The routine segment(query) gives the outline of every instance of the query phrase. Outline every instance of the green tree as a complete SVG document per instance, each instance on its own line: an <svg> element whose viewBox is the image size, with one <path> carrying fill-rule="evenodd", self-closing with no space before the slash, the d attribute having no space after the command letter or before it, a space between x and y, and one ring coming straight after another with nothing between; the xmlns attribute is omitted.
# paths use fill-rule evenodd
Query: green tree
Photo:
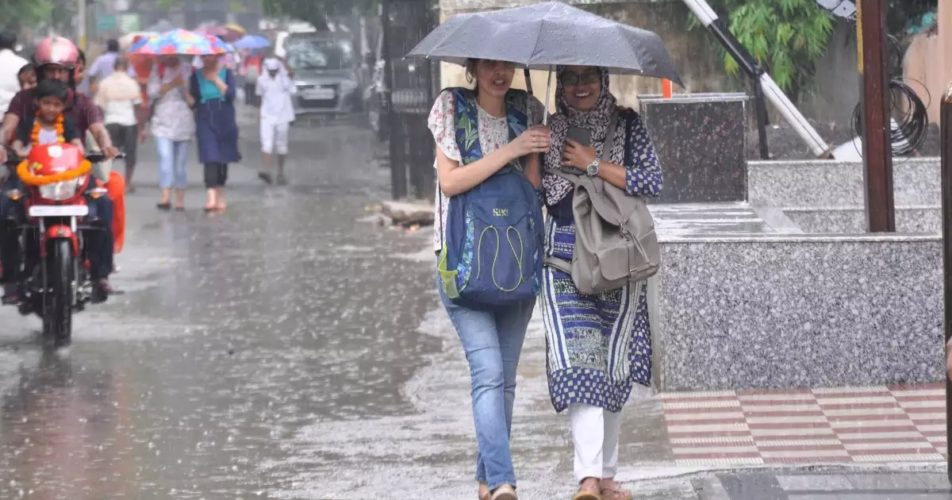
<svg viewBox="0 0 952 500"><path fill-rule="evenodd" d="M825 11L819 8L814 0L719 0L718 13L725 13L729 29L759 63L766 69L781 88L795 96L806 86L813 74L813 62L823 55L835 25L834 19ZM732 75L738 74L740 67L732 57L725 52L724 63L726 71Z"/></svg>
<svg viewBox="0 0 952 500"><path fill-rule="evenodd" d="M713 0L712 5L725 20L731 32L772 76L779 86L796 98L801 90L808 86L814 74L815 63L824 53L837 21L829 13L817 6L815 0ZM888 26L891 33L900 37L908 26L919 21L922 15L937 8L937 0L889 0ZM724 52L724 67L730 75L738 75L740 68L732 57Z"/></svg>
<svg viewBox="0 0 952 500"><path fill-rule="evenodd" d="M39 24L50 19L53 9L53 2L50 0L0 0L0 12L4 12L0 19L0 30L6 30L17 31L24 27L34 27Z"/></svg>

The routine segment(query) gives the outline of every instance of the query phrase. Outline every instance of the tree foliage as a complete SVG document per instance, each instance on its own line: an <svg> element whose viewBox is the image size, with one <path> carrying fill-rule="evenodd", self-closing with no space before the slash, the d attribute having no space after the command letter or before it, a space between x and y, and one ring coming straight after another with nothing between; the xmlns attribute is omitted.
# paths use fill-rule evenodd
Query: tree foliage
<svg viewBox="0 0 952 500"><path fill-rule="evenodd" d="M800 90L808 85L813 76L815 63L824 53L833 31L838 21L830 14L818 6L815 0L716 0L711 2L715 9L725 20L730 30L760 64L767 69L779 86L796 97ZM938 0L889 0L888 25L890 33L901 35L908 26L918 21L923 14L936 9ZM737 75L740 68L730 55L724 52L724 67L730 75Z"/></svg>
<svg viewBox="0 0 952 500"><path fill-rule="evenodd" d="M813 62L822 56L835 26L833 18L826 12L818 7L815 0L720 0L718 12L725 13L729 29L759 63L766 68L780 87L795 94L809 81L813 73ZM724 58L725 68L729 74L736 75L740 69L736 61L725 51Z"/></svg>
<svg viewBox="0 0 952 500"><path fill-rule="evenodd" d="M5 30L17 31L21 28L26 27L34 27L39 24L49 21L53 10L53 2L50 0L0 0L0 10L3 14L0 18L0 30Z"/></svg>

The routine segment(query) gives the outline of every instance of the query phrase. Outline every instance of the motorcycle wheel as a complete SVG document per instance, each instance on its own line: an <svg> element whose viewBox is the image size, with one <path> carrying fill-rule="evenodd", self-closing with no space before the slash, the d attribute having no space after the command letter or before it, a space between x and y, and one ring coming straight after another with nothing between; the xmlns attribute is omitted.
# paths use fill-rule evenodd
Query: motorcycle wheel
<svg viewBox="0 0 952 500"><path fill-rule="evenodd" d="M43 321L43 331L46 338L52 341L58 347L68 344L71 338L72 316L73 261L70 242L66 240L58 240L53 243L47 262L47 288L44 294Z"/></svg>

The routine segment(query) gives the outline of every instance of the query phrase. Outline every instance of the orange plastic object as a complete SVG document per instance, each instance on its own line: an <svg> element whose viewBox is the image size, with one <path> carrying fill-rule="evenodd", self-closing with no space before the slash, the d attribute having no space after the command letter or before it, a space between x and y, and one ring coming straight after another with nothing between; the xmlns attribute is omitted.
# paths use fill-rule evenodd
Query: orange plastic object
<svg viewBox="0 0 952 500"><path fill-rule="evenodd" d="M673 82L667 79L662 79L662 92L663 98L667 99L671 99L673 95Z"/></svg>
<svg viewBox="0 0 952 500"><path fill-rule="evenodd" d="M120 253L124 246L124 238L126 222L125 197L126 184L123 176L117 172L111 170L109 180L105 185L109 198L113 201L114 209L113 229L114 237L114 253Z"/></svg>

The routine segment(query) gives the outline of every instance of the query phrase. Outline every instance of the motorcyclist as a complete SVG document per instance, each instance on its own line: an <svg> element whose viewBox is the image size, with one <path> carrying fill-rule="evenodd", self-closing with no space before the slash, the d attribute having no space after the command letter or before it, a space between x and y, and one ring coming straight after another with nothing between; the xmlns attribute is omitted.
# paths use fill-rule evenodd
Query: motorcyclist
<svg viewBox="0 0 952 500"><path fill-rule="evenodd" d="M86 130L90 131L105 156L110 159L114 158L120 153L113 145L103 122L102 114L89 97L76 91L73 70L80 53L74 44L65 38L53 36L45 39L38 44L34 56L38 80L55 79L68 84L70 89L65 111L73 120L82 138L86 138ZM103 301L113 290L107 279L113 268L113 204L110 199L91 189L85 198L90 211L86 221L95 228L84 235L87 246L87 255L91 264L90 272L94 287L93 301ZM0 265L4 271L0 280L4 285L3 304L14 304L20 301L20 292L17 285L20 279L19 263L23 261L17 241L16 222L24 217L22 199L15 200L5 194L12 190L24 191L12 168L0 191ZM20 122L36 113L34 89L21 91L13 98L0 126L0 144L9 145ZM7 163L7 151L0 147L0 163Z"/></svg>

